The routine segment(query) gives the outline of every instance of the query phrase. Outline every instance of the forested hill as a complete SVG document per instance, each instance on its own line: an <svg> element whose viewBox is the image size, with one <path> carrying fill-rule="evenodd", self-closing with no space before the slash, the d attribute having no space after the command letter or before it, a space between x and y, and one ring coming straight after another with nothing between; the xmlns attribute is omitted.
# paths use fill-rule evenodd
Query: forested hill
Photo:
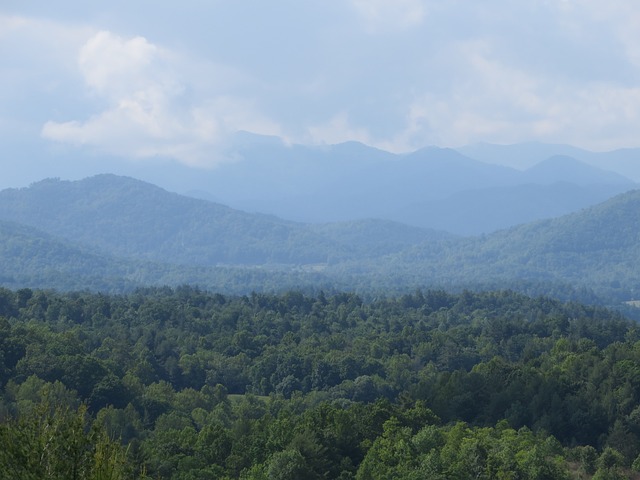
<svg viewBox="0 0 640 480"><path fill-rule="evenodd" d="M442 291L427 291L369 302L354 294L308 296L297 293L232 297L184 287L177 289L145 289L129 295L62 294L26 289L14 291L0 289L0 447L0 466L14 478L141 479L178 480L211 478L257 480L273 479L494 479L498 478L541 479L623 478L640 469L640 335L638 325L604 309L504 292L448 294Z"/></svg>
<svg viewBox="0 0 640 480"><path fill-rule="evenodd" d="M208 265L219 263L253 264L266 262L305 263L325 261L330 245L317 236L307 235L305 230L294 224L273 218L240 212L221 205L172 194L155 186L129 178L109 175L101 175L76 182L48 180L37 183L26 189L0 191L0 218L31 225L59 237L116 255L177 263ZM294 246L299 244L310 246L305 252L299 252Z"/></svg>
<svg viewBox="0 0 640 480"><path fill-rule="evenodd" d="M0 270L0 282L6 286L18 287L28 285L41 288L65 288L71 290L87 289L109 291L135 288L136 283L125 280L127 272L132 266L131 262L127 263L104 254L95 252L55 237L32 227L0 220L0 257L2 266Z"/></svg>
<svg viewBox="0 0 640 480"><path fill-rule="evenodd" d="M321 229L264 215L246 213L218 204L171 193L153 185L130 178L111 175L101 175L74 182L51 179L42 181L24 189L8 189L0 192L0 218L33 226L57 237L113 255L177 264L204 266L223 264L257 265L262 264L313 264L348 258L362 258L393 252L416 242L445 236L417 228L376 221L376 228L368 228L368 238L351 236L351 240L336 238L337 228L330 228L324 236ZM354 233L367 226L367 221L354 223Z"/></svg>
<svg viewBox="0 0 640 480"><path fill-rule="evenodd" d="M526 224L484 236L464 238L381 220L368 220L318 225L305 224L238 211L222 205L177 195L143 182L124 177L103 175L75 182L46 180L24 189L0 191L0 252L3 266L0 283L15 288L26 286L67 290L81 288L105 291L129 291L137 286L192 284L223 292L282 291L292 287L333 290L405 292L419 287L520 288L530 293L556 293L561 297L612 304L640 299L640 191L632 191L568 216Z"/></svg>
<svg viewBox="0 0 640 480"><path fill-rule="evenodd" d="M580 285L598 286L601 291L617 292L621 299L640 299L640 191L634 190L618 196L606 202L570 215L515 227L486 236L463 240L435 253L431 247L418 247L403 252L398 263L409 265L408 270L414 270L418 258L423 266L444 281L480 281L516 279L528 279L534 281L554 281Z"/></svg>

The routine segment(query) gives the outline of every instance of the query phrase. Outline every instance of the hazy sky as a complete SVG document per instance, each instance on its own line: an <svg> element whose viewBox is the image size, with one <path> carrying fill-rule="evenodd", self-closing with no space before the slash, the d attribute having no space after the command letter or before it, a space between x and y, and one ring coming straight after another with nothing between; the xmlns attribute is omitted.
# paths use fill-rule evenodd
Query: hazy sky
<svg viewBox="0 0 640 480"><path fill-rule="evenodd" d="M583 148L601 150L640 146L640 2L625 0L250 0L112 1L108 2L4 0L0 5L0 142L5 182L35 176L51 175L69 157L97 156L123 162L151 162L169 158L193 166L214 165L230 134L239 130L280 136L293 143L318 144L356 140L392 151L409 151L426 145L457 146L475 142L512 143L531 140L572 144Z"/></svg>

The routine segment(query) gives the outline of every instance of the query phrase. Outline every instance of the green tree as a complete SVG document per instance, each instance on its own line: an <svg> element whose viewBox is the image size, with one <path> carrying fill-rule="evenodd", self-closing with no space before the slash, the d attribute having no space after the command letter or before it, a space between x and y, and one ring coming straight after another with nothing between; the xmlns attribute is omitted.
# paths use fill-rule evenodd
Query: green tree
<svg viewBox="0 0 640 480"><path fill-rule="evenodd" d="M311 479L316 478L314 474L308 466L302 454L297 449L288 449L283 451L277 452L272 455L268 463L267 472L267 478L270 480L288 480Z"/></svg>
<svg viewBox="0 0 640 480"><path fill-rule="evenodd" d="M9 478L20 480L123 480L131 477L131 468L128 464L125 452L120 444L109 439L104 431L96 428L88 428L86 408L82 407L74 411L59 406L52 410L51 405L42 404L26 415L21 415L19 419L0 424L0 464Z"/></svg>
<svg viewBox="0 0 640 480"><path fill-rule="evenodd" d="M367 453L357 472L356 480L374 480L392 478L407 478L408 474L416 468L416 453L414 445L411 441L411 429L407 427L402 427L395 417L384 423L382 435L377 438Z"/></svg>

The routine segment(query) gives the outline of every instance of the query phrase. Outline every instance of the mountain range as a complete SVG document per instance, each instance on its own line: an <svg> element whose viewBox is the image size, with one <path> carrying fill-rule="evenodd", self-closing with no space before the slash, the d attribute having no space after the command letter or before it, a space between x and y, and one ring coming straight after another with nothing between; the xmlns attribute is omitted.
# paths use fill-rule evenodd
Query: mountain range
<svg viewBox="0 0 640 480"><path fill-rule="evenodd" d="M429 147L403 154L393 153L355 142L332 145L308 145L290 144L280 138L238 132L219 150L212 152L209 166L184 165L167 157L144 162L101 156L94 152L60 151L47 174L72 179L80 179L104 173L104 165L108 163L110 173L140 179L173 192L226 205L242 211L265 214L303 223L322 223L375 218L403 223L417 227L444 230L460 235L486 234L515 225L565 214L593 205L636 187L640 177L640 149L617 150L610 152L591 152L570 146L530 142L513 145L478 144L454 149ZM29 184L9 183L5 179L4 188ZM41 179L33 176L29 181L33 182Z"/></svg>
<svg viewBox="0 0 640 480"><path fill-rule="evenodd" d="M501 145L486 143L479 143L457 148L460 153L480 161L525 170L551 157L559 155L570 157L593 167L617 173L631 179L635 182L640 182L640 148L629 148L610 151L596 152L586 150L569 145L561 144L549 144L538 142L525 142L511 145Z"/></svg>
<svg viewBox="0 0 640 480"><path fill-rule="evenodd" d="M599 202L635 187L635 183L627 177L566 155L552 154L524 170L488 162L476 159L452 149L429 147L404 155L388 153L356 142L320 147L287 145L277 138L259 138L247 134L238 138L233 150L236 161L225 163L200 178L198 191L190 193L200 198L213 199L245 211L266 213L298 221L318 223L353 220L365 218L381 218L424 228L441 229L460 235L473 235L490 232L518 224L565 214Z"/></svg>
<svg viewBox="0 0 640 480"><path fill-rule="evenodd" d="M640 294L640 191L634 190L565 216L532 222L489 234L463 238L444 232L418 228L383 220L365 220L319 224L299 223L261 214L252 214L204 200L179 195L142 181L113 175L100 175L79 181L45 180L23 189L7 189L0 192L0 283L10 287L33 286L66 289L88 288L95 290L122 291L145 285L174 285L189 283L227 292L271 291L289 288L342 288L375 291L404 290L421 287L490 285L499 288L524 286L544 291L560 285L575 292L588 290L613 302L637 300Z"/></svg>

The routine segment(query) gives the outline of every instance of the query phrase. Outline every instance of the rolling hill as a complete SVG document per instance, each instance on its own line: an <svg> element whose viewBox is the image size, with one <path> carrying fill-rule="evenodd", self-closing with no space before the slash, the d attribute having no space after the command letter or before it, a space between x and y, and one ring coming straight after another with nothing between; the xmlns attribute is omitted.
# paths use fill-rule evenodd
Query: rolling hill
<svg viewBox="0 0 640 480"><path fill-rule="evenodd" d="M594 288L600 292L628 300L640 298L640 190L633 190L592 207L561 217L529 223L484 236L463 239L446 245L439 251L434 251L431 245L415 246L394 257L385 267L390 272L402 271L415 277L421 270L428 273L431 281L458 284L468 284L493 282L504 286L516 281L562 283L573 286Z"/></svg>
<svg viewBox="0 0 640 480"><path fill-rule="evenodd" d="M383 221L363 220L352 226L311 226L264 215L242 212L223 205L170 193L156 186L130 178L111 175L100 175L79 181L71 182L52 179L42 181L23 189L8 189L0 192L0 219L31 226L78 245L111 255L155 262L198 266L327 263L329 259L364 258L400 250L408 245L442 235L416 228L400 227ZM347 230L361 233L353 236Z"/></svg>
<svg viewBox="0 0 640 480"><path fill-rule="evenodd" d="M560 284L575 290L588 289L618 302L640 298L640 190L634 190L578 212L548 220L537 221L482 236L464 238L380 220L368 220L318 225L291 222L268 216L244 213L218 204L177 195L141 181L109 174L74 182L47 180L25 189L0 191L0 283L7 286L44 286L63 289L87 288L97 290L121 291L144 285L165 285L194 284L225 292L274 291L293 287L387 291L440 286L514 288L522 284L536 284L540 294Z"/></svg>
<svg viewBox="0 0 640 480"><path fill-rule="evenodd" d="M621 185L626 186L630 185L629 179L619 174L601 169L580 161L572 157L563 155L554 155L527 169L524 173L525 181L535 184L545 185L560 182L570 183L581 186L604 185Z"/></svg>
<svg viewBox="0 0 640 480"><path fill-rule="evenodd" d="M61 288L73 290L87 289L109 291L125 290L134 287L136 283L126 280L127 270L132 266L106 255L89 251L34 228L6 221L0 221L0 257L2 266L0 270L0 283L6 287L16 288L28 286L35 288Z"/></svg>
<svg viewBox="0 0 640 480"><path fill-rule="evenodd" d="M198 265L214 265L220 263L247 264L276 263L309 263L325 261L332 245L297 224L262 215L252 215L217 204L173 194L152 185L129 178L101 175L76 182L48 180L37 183L26 189L0 191L0 218L38 227L50 234L115 255L162 262ZM308 247L301 252L300 244Z"/></svg>

